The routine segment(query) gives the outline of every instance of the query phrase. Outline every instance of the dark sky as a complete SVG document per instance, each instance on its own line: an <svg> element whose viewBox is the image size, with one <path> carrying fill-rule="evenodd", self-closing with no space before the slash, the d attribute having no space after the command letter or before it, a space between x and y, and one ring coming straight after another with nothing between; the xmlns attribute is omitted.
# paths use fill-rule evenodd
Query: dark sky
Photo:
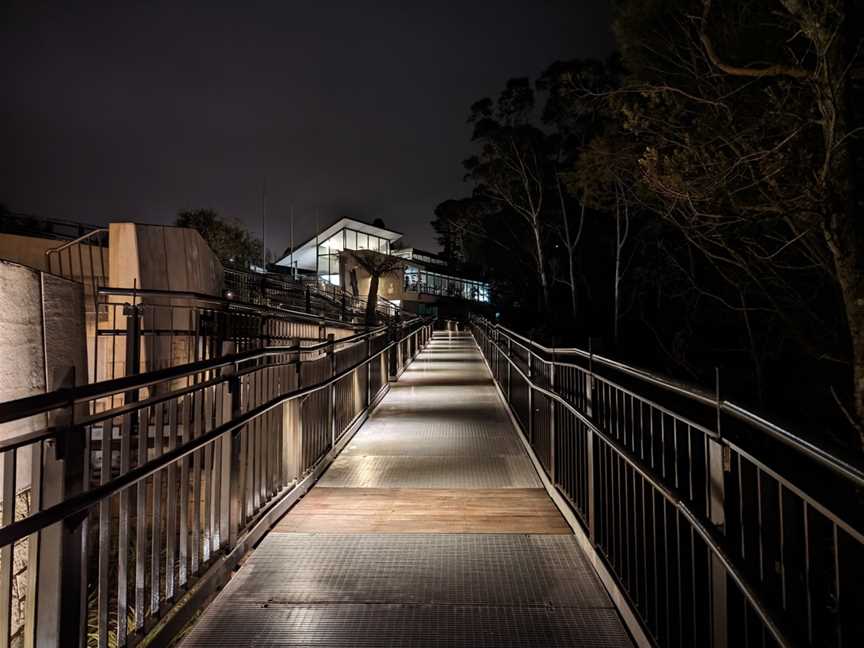
<svg viewBox="0 0 864 648"><path fill-rule="evenodd" d="M555 59L606 55L612 48L607 1L599 0L496 2L236 2L127 2L13 2L0 9L0 201L14 211L94 223L122 220L170 223L183 208L212 207L260 232L262 186L266 185L267 247L280 252L289 242L289 213L294 205L296 238L313 231L317 211L322 226L341 216L382 219L419 247L435 246L429 221L438 202L468 194L460 162L472 151L466 117L472 101L498 92L510 76L535 76Z"/></svg>

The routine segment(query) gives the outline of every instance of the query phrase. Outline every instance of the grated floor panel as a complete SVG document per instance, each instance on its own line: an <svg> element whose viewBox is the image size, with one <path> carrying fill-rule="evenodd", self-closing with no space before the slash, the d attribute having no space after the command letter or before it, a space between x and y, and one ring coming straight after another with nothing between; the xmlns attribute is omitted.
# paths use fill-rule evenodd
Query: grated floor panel
<svg viewBox="0 0 864 648"><path fill-rule="evenodd" d="M595 572L566 527L553 534L487 532L497 527L495 515L505 515L528 495L516 489L542 489L542 484L497 394L472 338L436 334L317 484L321 497L309 497L268 534L196 623L183 642L184 648L300 646L341 648L436 647L542 648L564 646L630 647L631 641ZM536 518L517 522L515 514L509 528L539 529ZM421 529L414 532L381 532L384 527ZM468 524L470 515L483 522Z"/></svg>

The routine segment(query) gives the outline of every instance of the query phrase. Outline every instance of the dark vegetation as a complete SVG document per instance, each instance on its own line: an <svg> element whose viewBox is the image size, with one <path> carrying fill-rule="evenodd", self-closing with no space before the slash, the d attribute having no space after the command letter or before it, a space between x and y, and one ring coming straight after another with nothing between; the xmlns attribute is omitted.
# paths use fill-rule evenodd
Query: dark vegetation
<svg viewBox="0 0 864 648"><path fill-rule="evenodd" d="M175 222L176 226L196 229L201 235L219 259L224 263L247 269L250 264L263 265L262 252L263 248L261 239L256 239L244 225L237 220L224 218L215 211L210 209L194 209L180 212Z"/></svg>
<svg viewBox="0 0 864 648"><path fill-rule="evenodd" d="M592 346L597 351L713 389L715 366L720 368L723 396L754 407L800 431L860 449L864 446L864 155L863 10L841 0L728 0L624 0L616 3L615 31L620 52L609 59L554 62L535 79L511 79L496 98L477 101L468 111L477 153L464 163L473 194L438 205L433 223L446 256L455 265L490 280L502 322L548 344Z"/></svg>

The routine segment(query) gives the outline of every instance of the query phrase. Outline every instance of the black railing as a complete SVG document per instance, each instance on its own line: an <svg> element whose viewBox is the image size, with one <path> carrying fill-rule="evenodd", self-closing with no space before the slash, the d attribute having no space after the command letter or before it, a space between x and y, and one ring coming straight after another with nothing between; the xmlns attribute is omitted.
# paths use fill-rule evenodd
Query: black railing
<svg viewBox="0 0 864 648"><path fill-rule="evenodd" d="M859 461L816 445L729 402L647 372L577 349L549 349L480 318L471 327L488 365L549 482L574 513L589 548L600 558L601 577L620 597L646 637L659 646L864 646L864 595L859 583L864 572L864 469Z"/></svg>
<svg viewBox="0 0 864 648"><path fill-rule="evenodd" d="M232 568L265 531L317 478L395 378L431 336L431 323L417 319L412 323L301 346L300 341L213 358L75 388L70 377L54 392L0 404L0 425L18 425L20 434L0 441L3 505L0 533L0 646L128 646L148 635L151 645L163 645L215 589L225 583ZM30 505L7 506L25 492Z"/></svg>

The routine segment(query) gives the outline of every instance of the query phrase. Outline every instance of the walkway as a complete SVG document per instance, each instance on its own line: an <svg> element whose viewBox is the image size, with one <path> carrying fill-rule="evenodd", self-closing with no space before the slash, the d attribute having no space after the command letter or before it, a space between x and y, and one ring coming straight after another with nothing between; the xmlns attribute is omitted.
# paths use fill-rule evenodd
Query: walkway
<svg viewBox="0 0 864 648"><path fill-rule="evenodd" d="M397 382L368 421L307 496L276 525L202 616L183 643L184 648L291 646L341 647L514 646L630 646L629 639L609 598L543 487L512 425L472 339L439 333Z"/></svg>

